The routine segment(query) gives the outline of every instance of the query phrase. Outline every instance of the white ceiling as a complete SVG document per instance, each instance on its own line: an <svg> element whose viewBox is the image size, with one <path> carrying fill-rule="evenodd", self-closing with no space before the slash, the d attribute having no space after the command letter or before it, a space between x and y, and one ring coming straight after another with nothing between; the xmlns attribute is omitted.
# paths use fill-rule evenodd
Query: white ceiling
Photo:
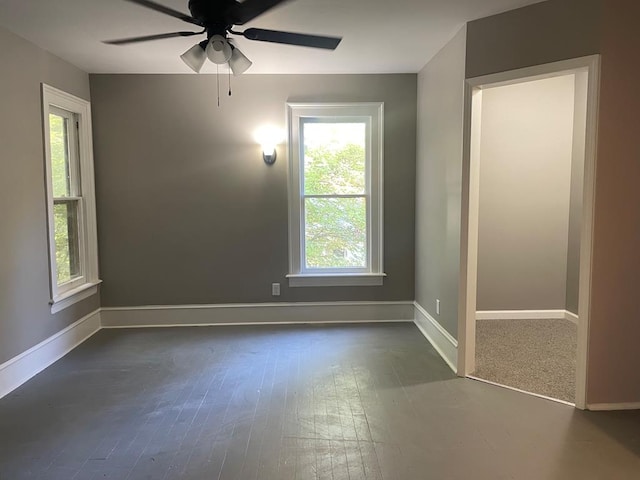
<svg viewBox="0 0 640 480"><path fill-rule="evenodd" d="M241 37L237 39L238 46L255 63L247 73L383 73L418 72L456 32L465 22L541 1L537 0L294 0L277 7L245 26L340 36L344 39L336 51L330 51L250 41ZM170 39L126 46L113 46L100 43L104 40L190 29L189 24L122 0L0 0L0 25L90 73L190 73L189 69L179 60L179 55L197 42L200 37ZM155 0L165 5L189 14L186 0ZM216 67L210 64L202 71L214 72Z"/></svg>

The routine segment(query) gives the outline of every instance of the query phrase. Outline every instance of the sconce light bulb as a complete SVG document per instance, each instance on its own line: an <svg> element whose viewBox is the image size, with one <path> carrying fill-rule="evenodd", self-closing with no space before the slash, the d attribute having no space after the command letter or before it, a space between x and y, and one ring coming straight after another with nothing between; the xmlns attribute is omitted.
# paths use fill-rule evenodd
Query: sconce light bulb
<svg viewBox="0 0 640 480"><path fill-rule="evenodd" d="M264 162L270 165L274 163L277 156L276 147L284 138L283 130L272 125L266 125L261 127L254 132L254 138L257 143L261 145Z"/></svg>

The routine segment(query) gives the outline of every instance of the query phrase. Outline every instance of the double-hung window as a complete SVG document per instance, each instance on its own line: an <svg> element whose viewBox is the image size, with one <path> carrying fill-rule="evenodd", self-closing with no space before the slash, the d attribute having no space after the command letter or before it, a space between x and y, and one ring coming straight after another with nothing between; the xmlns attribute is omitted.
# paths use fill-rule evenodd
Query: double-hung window
<svg viewBox="0 0 640 480"><path fill-rule="evenodd" d="M382 285L383 278L383 103L354 103L350 104L288 104L288 117L290 157L289 214L290 237L289 241L290 261L289 285L294 286L327 286Z"/></svg>
<svg viewBox="0 0 640 480"><path fill-rule="evenodd" d="M48 224L51 296L50 301L53 313L97 292L98 277L97 246L93 161L92 152L90 106L88 102L43 84L42 90Z"/></svg>

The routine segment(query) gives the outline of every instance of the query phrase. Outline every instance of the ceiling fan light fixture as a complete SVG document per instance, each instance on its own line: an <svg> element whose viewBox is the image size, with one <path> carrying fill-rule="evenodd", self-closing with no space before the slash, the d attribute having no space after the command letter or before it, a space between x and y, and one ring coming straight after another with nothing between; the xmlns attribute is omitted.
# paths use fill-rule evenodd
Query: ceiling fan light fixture
<svg viewBox="0 0 640 480"><path fill-rule="evenodd" d="M180 56L184 63L196 73L200 73L201 70L207 58L207 53L206 55L205 48L200 44L196 44Z"/></svg>
<svg viewBox="0 0 640 480"><path fill-rule="evenodd" d="M229 61L229 66L235 76L243 74L246 70L252 66L252 62L236 47L232 45L232 53L231 57Z"/></svg>
<svg viewBox="0 0 640 480"><path fill-rule="evenodd" d="M226 64L230 59L232 55L232 48L228 41L222 35L213 35L210 39L206 48L206 54L210 61L219 65Z"/></svg>

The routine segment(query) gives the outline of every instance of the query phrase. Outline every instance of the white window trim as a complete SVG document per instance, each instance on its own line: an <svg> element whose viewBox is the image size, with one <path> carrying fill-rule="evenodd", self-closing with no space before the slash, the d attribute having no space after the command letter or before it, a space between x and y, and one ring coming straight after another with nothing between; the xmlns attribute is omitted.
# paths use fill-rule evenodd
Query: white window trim
<svg viewBox="0 0 640 480"><path fill-rule="evenodd" d="M89 102L43 83L42 88L43 132L45 151L46 188L50 277L50 298L51 312L56 313L96 293L98 284L102 282L98 276L98 255L93 153L91 111L91 107ZM74 279L66 289L61 289L57 284L57 274L55 244L54 202L53 195L49 115L50 107L59 108L75 114L79 123L77 133L80 174L81 197L79 212L79 230L81 253L82 276L78 279Z"/></svg>
<svg viewBox="0 0 640 480"><path fill-rule="evenodd" d="M289 255L289 264L290 272L287 276L290 287L335 286L363 286L382 285L386 275L383 271L383 237L384 221L383 217L384 165L384 102L371 102L369 103L287 103L287 119L289 143ZM302 215L301 175L300 120L306 117L326 117L331 118L366 117L370 118L370 158L367 165L368 225L368 267L364 269L356 269L346 272L340 269L329 269L305 271L302 264L302 247L304 243L304 236Z"/></svg>

